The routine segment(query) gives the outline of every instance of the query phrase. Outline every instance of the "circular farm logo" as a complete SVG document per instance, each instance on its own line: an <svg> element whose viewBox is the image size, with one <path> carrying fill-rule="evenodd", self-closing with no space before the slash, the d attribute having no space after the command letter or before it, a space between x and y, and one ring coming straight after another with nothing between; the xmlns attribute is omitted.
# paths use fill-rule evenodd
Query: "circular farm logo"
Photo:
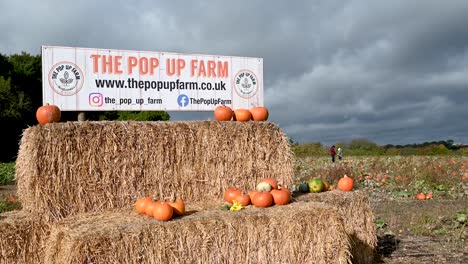
<svg viewBox="0 0 468 264"><path fill-rule="evenodd" d="M82 88L83 82L83 74L81 70L78 66L73 63L64 61L56 64L50 69L48 77L49 83L53 90L58 94L65 96L70 96L75 94Z"/></svg>
<svg viewBox="0 0 468 264"><path fill-rule="evenodd" d="M254 73L249 70L245 69L240 71L235 75L234 81L234 85L235 89L239 96L243 97L244 98L250 98L256 94L258 86L258 82L256 77Z"/></svg>

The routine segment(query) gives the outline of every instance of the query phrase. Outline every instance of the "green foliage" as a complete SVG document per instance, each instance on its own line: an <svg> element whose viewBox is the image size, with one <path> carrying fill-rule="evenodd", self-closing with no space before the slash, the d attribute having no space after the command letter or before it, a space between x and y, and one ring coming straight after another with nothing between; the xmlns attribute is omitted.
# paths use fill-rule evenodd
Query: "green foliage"
<svg viewBox="0 0 468 264"><path fill-rule="evenodd" d="M462 211L457 211L459 212L456 212L454 219L455 224L457 227L462 226L466 226L464 225L468 224L468 218L466 213Z"/></svg>
<svg viewBox="0 0 468 264"><path fill-rule="evenodd" d="M22 119L25 127L36 123L35 116L35 110L42 105L42 74L41 55L31 55L24 52L23 53L11 55L8 60L11 66L11 70L8 77L11 78L11 86L14 92L14 93L21 94L24 98L23 100L28 103L22 110Z"/></svg>
<svg viewBox="0 0 468 264"><path fill-rule="evenodd" d="M21 120L27 111L31 111L31 102L29 98L25 94L23 91L18 91L13 89L11 85L11 79L4 79L4 77L0 76L0 120L6 121L7 120Z"/></svg>
<svg viewBox="0 0 468 264"><path fill-rule="evenodd" d="M0 201L0 213L7 212L7 211L20 210L22 208L21 203L17 202L11 202L4 200L2 201Z"/></svg>
<svg viewBox="0 0 468 264"><path fill-rule="evenodd" d="M416 149L416 154L419 155L446 155L450 154L450 150L444 145L443 144L439 144L437 145L429 145L422 147Z"/></svg>
<svg viewBox="0 0 468 264"><path fill-rule="evenodd" d="M3 132L7 134L3 136L4 142L0 155L0 162L6 162L13 161L18 151L19 142L23 130L29 126L36 125L37 121L35 115L35 111L43 104L42 99L42 66L41 55L33 55L23 52L20 54L15 54L7 56L0 54L0 119L8 129ZM125 120L148 121L162 121L169 120L170 117L168 113L163 111L142 112L130 111L125 112L119 111L99 111L91 112L86 112L86 118L89 120ZM76 121L79 113L75 111L63 111L61 121Z"/></svg>
<svg viewBox="0 0 468 264"><path fill-rule="evenodd" d="M415 192L410 190L404 189L405 190L395 189L392 191L392 195L396 197L405 198L411 197L415 195Z"/></svg>
<svg viewBox="0 0 468 264"><path fill-rule="evenodd" d="M126 121L130 120L137 121L167 121L171 118L168 113L163 111L93 111L95 112L90 111L85 113L86 119L87 120L103 121L107 120L109 121L113 120ZM67 111L62 113L61 121L77 121L78 112L74 111Z"/></svg>
<svg viewBox="0 0 468 264"><path fill-rule="evenodd" d="M385 149L385 155L392 156L397 156L401 155L401 153L399 149L394 147L390 147L390 148Z"/></svg>
<svg viewBox="0 0 468 264"><path fill-rule="evenodd" d="M375 224L377 229L381 229L380 230L385 228L387 225L387 223L385 222L386 221L380 218L379 218L375 220Z"/></svg>
<svg viewBox="0 0 468 264"><path fill-rule="evenodd" d="M126 121L130 120L137 121L167 121L171 118L168 113L163 111L107 111L105 112L98 112L97 114L93 113L86 116L91 120L97 120L101 121L106 120L113 120Z"/></svg>
<svg viewBox="0 0 468 264"><path fill-rule="evenodd" d="M0 55L0 76L4 76L8 77L9 76L12 69L12 65L11 64L8 60L8 57L1 54Z"/></svg>
<svg viewBox="0 0 468 264"><path fill-rule="evenodd" d="M168 113L167 112L159 111L144 111L140 112L134 111L124 111L118 113L118 117L117 120L124 120L145 121L166 121L170 118Z"/></svg>
<svg viewBox="0 0 468 264"><path fill-rule="evenodd" d="M0 185L3 185L10 184L14 183L15 175L15 163L13 162L9 162L11 163L0 163Z"/></svg>
<svg viewBox="0 0 468 264"><path fill-rule="evenodd" d="M454 155L464 156L468 156L468 147L464 147L466 148L460 148L456 150L453 151Z"/></svg>
<svg viewBox="0 0 468 264"><path fill-rule="evenodd" d="M321 143L317 142L307 142L309 143L300 144L296 144L292 146L293 151L296 155L301 157L310 156L318 156L325 155L328 153L327 152L324 148Z"/></svg>
<svg viewBox="0 0 468 264"><path fill-rule="evenodd" d="M468 156L468 148L461 148L458 146L453 145L453 140L430 142L426 142L422 144L415 144L402 146L386 145L380 146L370 140L364 139L354 139L349 142L339 142L335 144L336 148L342 148L344 157L349 156L410 156L414 155L423 156L444 156L448 155L461 156ZM293 151L298 157L315 156L322 156L329 155L329 146L324 146L318 142L309 142L300 144L291 140L289 141L293 143L291 147Z"/></svg>
<svg viewBox="0 0 468 264"><path fill-rule="evenodd" d="M375 155L382 155L386 152L381 148L377 145L377 144L366 139L353 139L350 143L345 143L340 147L346 149L346 155L351 156Z"/></svg>
<svg viewBox="0 0 468 264"><path fill-rule="evenodd" d="M411 187L414 193L422 193L420 192L426 193L430 191L430 188L429 183L428 183L424 180L417 180Z"/></svg>
<svg viewBox="0 0 468 264"><path fill-rule="evenodd" d="M18 76L30 78L40 81L42 73L41 70L41 55L31 55L27 53L23 52L20 54L14 54L9 57L9 61L13 67L12 76Z"/></svg>
<svg viewBox="0 0 468 264"><path fill-rule="evenodd" d="M35 111L42 103L41 60L41 56L32 56L25 53L8 56L4 56L0 54L0 119L8 129L4 130L4 139L0 156L0 161L6 162L13 161L18 151L19 141L23 130L29 126L38 123L35 119Z"/></svg>

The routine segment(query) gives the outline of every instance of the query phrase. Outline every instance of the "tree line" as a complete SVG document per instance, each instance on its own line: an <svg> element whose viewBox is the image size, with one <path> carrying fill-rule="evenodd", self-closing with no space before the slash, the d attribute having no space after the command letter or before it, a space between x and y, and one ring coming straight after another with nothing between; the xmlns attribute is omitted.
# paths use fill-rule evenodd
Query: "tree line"
<svg viewBox="0 0 468 264"><path fill-rule="evenodd" d="M417 144L394 145L390 144L383 145L379 145L367 139L355 139L348 142L338 142L335 144L336 148L342 148L344 155L351 156L367 156L390 155L395 156L420 155L424 156L437 155L459 155L468 156L468 146L455 145L452 139L447 140L426 142ZM332 146L324 145L319 142L309 142L300 144L291 139L290 142L294 153L298 156L322 156L329 155L329 148Z"/></svg>
<svg viewBox="0 0 468 264"><path fill-rule="evenodd" d="M42 99L42 64L41 55L33 55L23 52L20 54L6 55L0 54L0 119L6 128L4 132L5 137L2 144L2 151L0 151L0 162L7 162L14 161L18 152L19 142L23 130L30 126L37 125L37 121L35 115L37 109L43 104ZM95 111L91 112L86 112L86 120L125 120L152 121L169 120L170 116L167 112L161 111ZM63 111L61 119L64 122L77 120L78 112L70 111Z"/></svg>

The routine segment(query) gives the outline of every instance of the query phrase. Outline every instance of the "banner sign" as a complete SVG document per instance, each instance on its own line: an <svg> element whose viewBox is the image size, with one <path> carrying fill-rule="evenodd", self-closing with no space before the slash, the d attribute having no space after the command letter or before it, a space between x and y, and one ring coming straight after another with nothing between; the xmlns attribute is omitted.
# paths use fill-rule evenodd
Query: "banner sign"
<svg viewBox="0 0 468 264"><path fill-rule="evenodd" d="M168 111L212 111L217 105L227 105L234 109L258 106L263 106L263 58L258 58L157 52L47 46L42 46L43 96L43 103L55 104L63 111L155 111L159 110Z"/></svg>

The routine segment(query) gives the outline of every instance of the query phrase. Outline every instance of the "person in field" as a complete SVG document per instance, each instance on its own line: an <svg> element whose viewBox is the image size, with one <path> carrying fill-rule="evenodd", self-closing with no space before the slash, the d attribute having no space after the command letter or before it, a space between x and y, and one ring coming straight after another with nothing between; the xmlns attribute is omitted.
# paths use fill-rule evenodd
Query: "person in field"
<svg viewBox="0 0 468 264"><path fill-rule="evenodd" d="M332 161L333 162L335 162L336 151L335 150L335 145L333 145L330 149L330 153Z"/></svg>
<svg viewBox="0 0 468 264"><path fill-rule="evenodd" d="M343 155L341 147L339 147L338 150L338 159L341 160L342 160Z"/></svg>

